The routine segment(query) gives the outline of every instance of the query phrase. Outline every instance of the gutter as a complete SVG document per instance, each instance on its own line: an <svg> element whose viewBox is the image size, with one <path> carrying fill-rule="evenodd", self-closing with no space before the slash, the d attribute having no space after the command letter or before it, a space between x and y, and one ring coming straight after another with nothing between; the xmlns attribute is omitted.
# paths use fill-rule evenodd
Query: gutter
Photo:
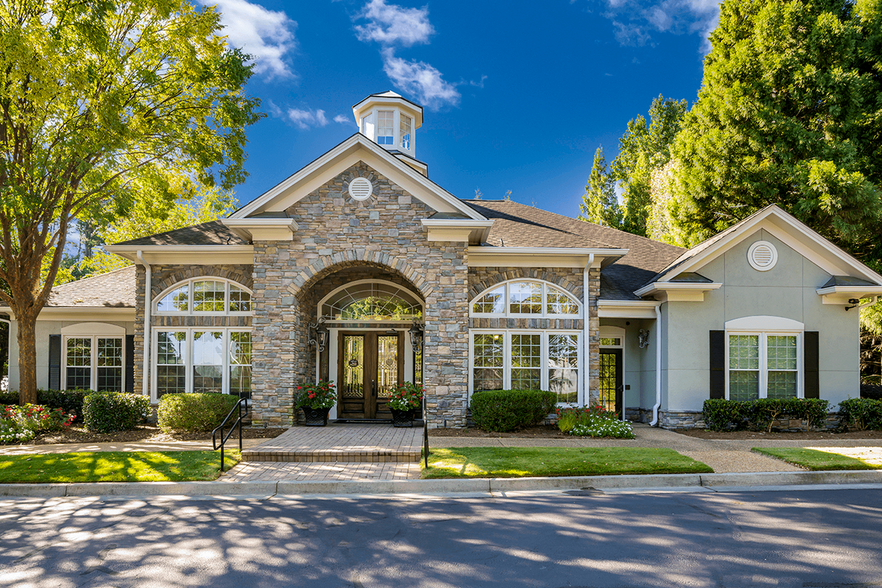
<svg viewBox="0 0 882 588"><path fill-rule="evenodd" d="M150 331L152 302L151 297L152 283L152 267L145 261L141 250L137 250L136 255L138 259L144 266L146 271L145 288L143 347L142 391L143 395L150 398L148 373L149 369L150 347L151 335Z"/></svg>
<svg viewBox="0 0 882 588"><path fill-rule="evenodd" d="M589 285L590 269L594 262L595 254L590 252L588 261L583 270L583 334L584 374L583 378L584 396L584 405L590 405L590 346L589 313L590 289Z"/></svg>
<svg viewBox="0 0 882 588"><path fill-rule="evenodd" d="M662 358L661 349L661 325L662 321L661 314L660 305L655 306L656 320L656 402L652 409L653 413L653 418L649 426L658 426L658 413L661 403L661 362Z"/></svg>

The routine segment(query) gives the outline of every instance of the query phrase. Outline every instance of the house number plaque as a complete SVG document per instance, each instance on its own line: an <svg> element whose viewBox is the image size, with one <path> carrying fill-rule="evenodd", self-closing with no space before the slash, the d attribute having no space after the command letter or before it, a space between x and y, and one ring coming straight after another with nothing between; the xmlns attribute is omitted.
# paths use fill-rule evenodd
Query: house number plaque
<svg viewBox="0 0 882 588"><path fill-rule="evenodd" d="M359 363L357 359L350 359L348 362L348 366L353 368L358 367Z"/></svg>

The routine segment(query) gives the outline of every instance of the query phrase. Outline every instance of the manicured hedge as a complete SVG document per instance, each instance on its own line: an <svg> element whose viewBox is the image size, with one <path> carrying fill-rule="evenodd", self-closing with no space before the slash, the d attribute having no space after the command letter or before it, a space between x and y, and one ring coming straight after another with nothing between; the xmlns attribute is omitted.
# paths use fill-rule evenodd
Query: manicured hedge
<svg viewBox="0 0 882 588"><path fill-rule="evenodd" d="M164 394L160 399L158 409L158 425L163 432L184 431L196 432L201 431L211 431L219 425L239 400L239 396L233 395L210 393L176 393Z"/></svg>
<svg viewBox="0 0 882 588"><path fill-rule="evenodd" d="M506 432L538 423L554 410L557 398L556 393L548 391L528 390L495 390L493 391L481 391L473 393L470 406L474 423L477 427L488 431L499 432Z"/></svg>
<svg viewBox="0 0 882 588"><path fill-rule="evenodd" d="M849 399L844 401L839 404L840 410L844 425L850 429L857 430L878 430L882 429L882 400L867 398L862 398L858 399Z"/></svg>
<svg viewBox="0 0 882 588"><path fill-rule="evenodd" d="M860 384L860 397L863 399L867 399L882 400L882 385L868 384Z"/></svg>
<svg viewBox="0 0 882 588"><path fill-rule="evenodd" d="M86 396L94 392L91 390L49 390L37 389L37 404L53 408L61 408L65 413L72 414L76 416L75 422L82 422L83 418L83 403ZM19 395L18 391L0 392L0 404L7 405L19 405Z"/></svg>
<svg viewBox="0 0 882 588"><path fill-rule="evenodd" d="M709 399L704 402L704 421L709 429L718 431L752 429L757 430L770 430L774 420L786 415L795 418L807 420L812 427L822 427L827 416L828 401L819 399L808 399L789 398L785 399L760 399L742 402L722 399Z"/></svg>
<svg viewBox="0 0 882 588"><path fill-rule="evenodd" d="M93 432L108 433L132 429L145 420L150 415L150 401L148 397L138 394L118 392L93 392L85 397L83 404L83 420L86 429Z"/></svg>

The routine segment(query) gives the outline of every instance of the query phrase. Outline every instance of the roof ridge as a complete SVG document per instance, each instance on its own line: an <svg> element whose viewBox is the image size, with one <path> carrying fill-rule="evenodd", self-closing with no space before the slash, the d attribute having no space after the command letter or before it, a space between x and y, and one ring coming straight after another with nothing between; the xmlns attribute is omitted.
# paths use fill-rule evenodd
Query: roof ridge
<svg viewBox="0 0 882 588"><path fill-rule="evenodd" d="M135 264L131 264L123 267L114 269L109 271L87 276L82 278L56 285L50 290L54 290L71 285L80 285L87 281L104 277L114 273L128 270L132 270L135 268Z"/></svg>

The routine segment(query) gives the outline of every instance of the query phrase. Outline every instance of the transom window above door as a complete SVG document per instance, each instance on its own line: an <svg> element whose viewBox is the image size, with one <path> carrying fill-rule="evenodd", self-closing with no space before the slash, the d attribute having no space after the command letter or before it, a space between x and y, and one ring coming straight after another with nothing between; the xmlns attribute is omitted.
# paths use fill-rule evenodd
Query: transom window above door
<svg viewBox="0 0 882 588"><path fill-rule="evenodd" d="M346 321L411 321L421 319L423 315L423 304L414 294L403 287L392 282L368 280L359 280L336 289L324 298L318 305L319 315L329 320Z"/></svg>
<svg viewBox="0 0 882 588"><path fill-rule="evenodd" d="M493 287L480 294L472 301L471 316L518 316L541 317L579 317L581 313L581 306L576 298L559 288L546 282L527 280L513 280Z"/></svg>
<svg viewBox="0 0 882 588"><path fill-rule="evenodd" d="M234 282L219 278L193 278L174 285L155 298L154 312L161 314L250 314L252 309L251 302L251 291Z"/></svg>

